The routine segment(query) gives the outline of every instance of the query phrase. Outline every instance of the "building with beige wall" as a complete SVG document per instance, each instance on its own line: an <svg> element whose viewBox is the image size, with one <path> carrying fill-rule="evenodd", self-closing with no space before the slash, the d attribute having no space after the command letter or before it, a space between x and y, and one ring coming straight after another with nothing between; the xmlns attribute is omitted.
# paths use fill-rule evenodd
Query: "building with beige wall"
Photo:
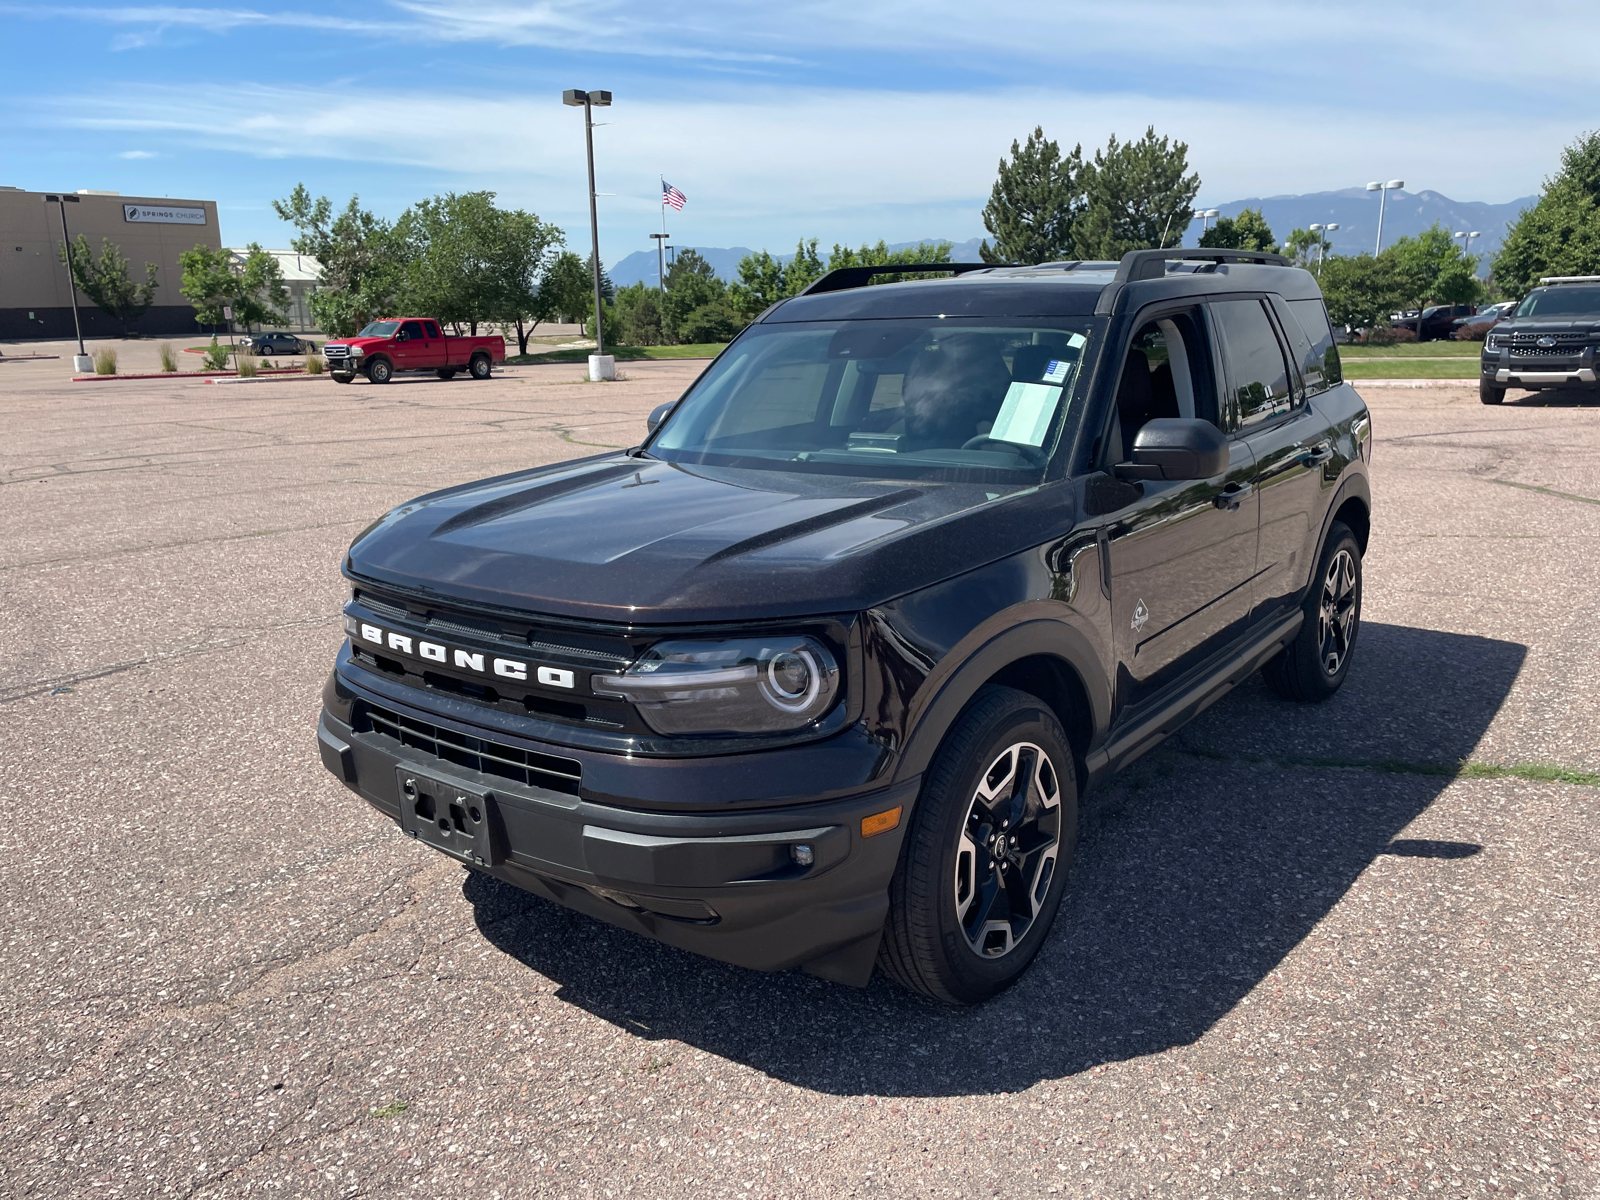
<svg viewBox="0 0 1600 1200"><path fill-rule="evenodd" d="M222 248L215 201L125 196L112 192L78 192L76 203L65 204L68 232L74 240L82 233L97 256L104 238L118 245L129 263L129 275L137 282L143 282L146 262L156 263L158 287L154 306L130 327L143 334L185 334L199 332L192 306L181 296L178 254L199 244L215 250ZM58 204L44 202L45 193L0 186L0 340L62 339L74 336L69 275L60 255L61 219ZM84 336L122 336L122 326L79 293L78 303Z"/></svg>

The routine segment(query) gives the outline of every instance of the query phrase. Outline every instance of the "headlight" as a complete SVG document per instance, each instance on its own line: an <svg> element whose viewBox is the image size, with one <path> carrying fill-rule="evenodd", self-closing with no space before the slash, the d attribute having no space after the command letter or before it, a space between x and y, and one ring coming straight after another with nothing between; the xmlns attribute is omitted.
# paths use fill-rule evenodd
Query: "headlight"
<svg viewBox="0 0 1600 1200"><path fill-rule="evenodd" d="M1499 348L1501 340L1500 336L1492 333L1486 337L1485 348L1489 350L1495 350Z"/></svg>
<svg viewBox="0 0 1600 1200"><path fill-rule="evenodd" d="M364 354L364 348L358 345L347 348L350 355L356 356Z"/></svg>
<svg viewBox="0 0 1600 1200"><path fill-rule="evenodd" d="M838 694L838 667L829 651L814 638L802 637L752 638L716 642L686 641L663 642L651 648L622 674L593 677L595 692L631 700L646 723L659 734L772 733L798 730L828 712Z"/></svg>

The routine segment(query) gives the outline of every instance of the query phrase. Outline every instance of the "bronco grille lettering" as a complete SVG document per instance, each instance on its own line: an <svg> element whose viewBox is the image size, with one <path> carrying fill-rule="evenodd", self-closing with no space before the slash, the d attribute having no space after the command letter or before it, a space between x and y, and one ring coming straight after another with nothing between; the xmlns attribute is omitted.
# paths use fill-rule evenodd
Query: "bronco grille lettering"
<svg viewBox="0 0 1600 1200"><path fill-rule="evenodd" d="M577 687L577 674L574 670L539 665L535 663L450 646L360 621L351 640L422 659L430 663L452 666L460 670L521 682L533 680L544 686L572 690Z"/></svg>

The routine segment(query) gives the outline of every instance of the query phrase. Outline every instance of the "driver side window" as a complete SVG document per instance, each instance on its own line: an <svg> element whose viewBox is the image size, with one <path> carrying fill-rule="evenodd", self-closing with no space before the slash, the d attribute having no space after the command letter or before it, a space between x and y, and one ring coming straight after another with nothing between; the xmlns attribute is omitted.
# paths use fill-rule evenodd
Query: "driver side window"
<svg viewBox="0 0 1600 1200"><path fill-rule="evenodd" d="M1135 436L1148 420L1159 418L1200 418L1218 424L1214 379L1207 342L1196 310L1182 310L1163 314L1140 325L1130 341L1118 385L1110 449L1114 461L1131 461Z"/></svg>

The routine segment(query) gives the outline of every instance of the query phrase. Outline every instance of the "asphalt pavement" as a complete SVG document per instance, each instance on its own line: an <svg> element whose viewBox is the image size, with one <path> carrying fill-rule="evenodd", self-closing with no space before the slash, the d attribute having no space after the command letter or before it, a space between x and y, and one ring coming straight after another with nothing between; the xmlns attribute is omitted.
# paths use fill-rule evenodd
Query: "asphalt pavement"
<svg viewBox="0 0 1600 1200"><path fill-rule="evenodd" d="M0 364L0 790L12 814L0 838L0 1195L35 1197L1208 1196L1600 1196L1600 786L1600 406L1527 397L1489 409L1468 389L1373 390L1375 508L1361 639L1349 684L1327 705L1300 708L1246 684L1092 800L1062 916L1034 968L1014 990L973 1011L937 1009L878 979L865 990L714 964L595 922L463 870L399 834L322 770L313 740L320 690L340 638L340 551L379 512L423 490L635 442L651 407L678 394L703 363L624 363L617 384L586 384L581 365L510 368L487 382L406 377L387 387L303 379L225 385L169 380L69 384L67 359Z"/></svg>

